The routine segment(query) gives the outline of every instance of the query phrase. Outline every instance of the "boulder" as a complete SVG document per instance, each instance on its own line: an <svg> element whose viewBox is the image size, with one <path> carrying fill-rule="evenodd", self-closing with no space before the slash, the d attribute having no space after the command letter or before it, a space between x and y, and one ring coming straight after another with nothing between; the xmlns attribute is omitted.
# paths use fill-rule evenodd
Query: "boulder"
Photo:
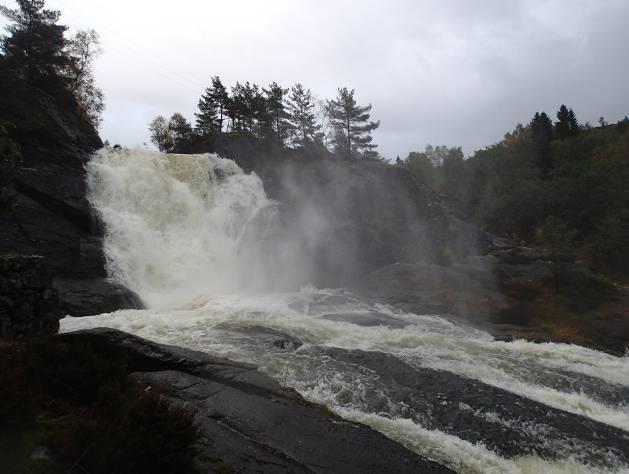
<svg viewBox="0 0 629 474"><path fill-rule="evenodd" d="M104 278L82 278L78 279L56 278L54 284L67 315L72 316L86 316L110 312L122 309L142 309L144 305L138 295L121 285L112 282Z"/></svg>

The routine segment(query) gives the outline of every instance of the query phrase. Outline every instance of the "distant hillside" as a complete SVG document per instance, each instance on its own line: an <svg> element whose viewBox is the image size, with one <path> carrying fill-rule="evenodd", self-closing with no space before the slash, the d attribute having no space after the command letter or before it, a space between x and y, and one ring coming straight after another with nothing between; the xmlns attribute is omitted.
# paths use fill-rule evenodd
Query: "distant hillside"
<svg viewBox="0 0 629 474"><path fill-rule="evenodd" d="M550 130L540 137L530 127L519 126L502 141L477 152L465 161L460 153L443 153L445 158L437 167L427 162L426 154L417 154L400 163L439 192L466 218L470 218L492 233L512 238L527 244L544 248L550 253L584 262L598 270L623 279L629 276L629 155L629 119L625 118L617 124L596 128L582 127L573 136L559 137Z"/></svg>

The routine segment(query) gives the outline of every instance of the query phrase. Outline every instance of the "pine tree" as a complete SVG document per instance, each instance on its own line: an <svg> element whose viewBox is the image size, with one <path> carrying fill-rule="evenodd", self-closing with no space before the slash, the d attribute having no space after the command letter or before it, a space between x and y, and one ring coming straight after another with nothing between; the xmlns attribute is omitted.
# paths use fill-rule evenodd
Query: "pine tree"
<svg viewBox="0 0 629 474"><path fill-rule="evenodd" d="M243 101L243 86L238 82L231 89L231 96L226 105L226 114L228 117L230 122L229 127L230 131L242 131L242 119L244 106Z"/></svg>
<svg viewBox="0 0 629 474"><path fill-rule="evenodd" d="M317 123L314 111L315 106L310 89L305 90L301 84L297 83L291 89L291 93L287 106L288 118L290 125L289 132L292 144L300 147L304 147L320 139L320 132L321 126Z"/></svg>
<svg viewBox="0 0 629 474"><path fill-rule="evenodd" d="M269 107L269 101L263 89L262 90L255 84L253 83L251 97L251 108L253 120L250 129L258 138L267 139L277 138L277 136L274 125L274 117L271 113Z"/></svg>
<svg viewBox="0 0 629 474"><path fill-rule="evenodd" d="M268 117L263 117L263 122L265 118L269 121L270 131L271 134L279 143L284 144L287 136L289 125L287 122L288 115L285 109L285 103L284 96L288 93L288 89L284 89L275 82L269 84L269 89L263 89L265 96L265 115Z"/></svg>
<svg viewBox="0 0 629 474"><path fill-rule="evenodd" d="M199 112L195 114L196 119L195 130L199 135L203 136L221 129L221 123L219 120L216 104L212 96L212 88L206 88L205 92L201 97L198 103L198 108Z"/></svg>
<svg viewBox="0 0 629 474"><path fill-rule="evenodd" d="M66 43L64 34L68 27L57 23L60 17L60 11L45 9L45 0L17 0L18 9L10 9L5 6L0 6L0 13L12 22L6 28L10 35L2 38L2 50L6 58L6 65L20 77L31 83L50 86L52 77L61 77L61 70L69 65L70 60L64 50Z"/></svg>
<svg viewBox="0 0 629 474"><path fill-rule="evenodd" d="M562 104L557 114L557 119L558 119L555 123L555 134L558 139L562 139L567 138L570 134L569 111L567 107Z"/></svg>
<svg viewBox="0 0 629 474"><path fill-rule="evenodd" d="M355 91L344 87L338 89L338 94L336 99L327 102L327 109L334 132L333 140L336 151L346 156L353 156L358 155L367 156L374 155L377 145L371 143L372 139L371 132L379 126L379 122L370 122L371 104L364 106L357 105L354 95Z"/></svg>
<svg viewBox="0 0 629 474"><path fill-rule="evenodd" d="M550 143L552 139L553 135L553 126L551 120L545 112L540 113L536 113L530 123L531 134L534 141L546 143Z"/></svg>
<svg viewBox="0 0 629 474"><path fill-rule="evenodd" d="M544 176L552 166L551 159L551 143L553 136L553 128L552 121L545 112L535 114L529 125L531 132L531 138L535 155L535 160L543 175Z"/></svg>
<svg viewBox="0 0 629 474"><path fill-rule="evenodd" d="M219 132L223 130L224 117L229 100L229 95L227 90L221 81L219 76L214 76L212 79L212 85L209 91L209 96L216 111L217 117L218 130Z"/></svg>
<svg viewBox="0 0 629 474"><path fill-rule="evenodd" d="M573 137L578 135L580 131L580 129L578 121L574 112L572 108L570 108L568 112L568 130L569 136Z"/></svg>
<svg viewBox="0 0 629 474"><path fill-rule="evenodd" d="M232 122L232 130L256 133L256 123L263 119L261 116L265 108L261 106L264 98L261 96L259 88L256 84L251 84L247 81L244 85L238 82L232 89L232 96L228 106L228 115Z"/></svg>

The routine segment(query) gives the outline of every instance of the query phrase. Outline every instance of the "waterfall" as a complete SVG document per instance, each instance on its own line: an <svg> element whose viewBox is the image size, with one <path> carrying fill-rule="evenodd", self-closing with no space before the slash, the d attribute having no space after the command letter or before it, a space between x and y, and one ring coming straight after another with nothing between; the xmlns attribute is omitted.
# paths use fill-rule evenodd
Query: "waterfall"
<svg viewBox="0 0 629 474"><path fill-rule="evenodd" d="M88 199L106 228L104 247L108 273L113 279L138 293L149 307L166 307L186 303L208 293L223 293L264 286L263 278L256 278L263 257L256 246L260 239L245 239L251 225L269 229L269 223L275 216L275 204L266 197L261 180L254 174L246 174L232 161L211 154L197 155L166 154L140 150L104 150L97 153L87 166Z"/></svg>

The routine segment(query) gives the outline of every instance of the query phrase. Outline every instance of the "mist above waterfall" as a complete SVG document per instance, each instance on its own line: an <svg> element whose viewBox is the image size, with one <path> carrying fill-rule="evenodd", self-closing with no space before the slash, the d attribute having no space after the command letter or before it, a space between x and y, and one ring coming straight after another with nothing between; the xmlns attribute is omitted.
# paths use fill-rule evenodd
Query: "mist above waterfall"
<svg viewBox="0 0 629 474"><path fill-rule="evenodd" d="M174 306L192 303L197 298L209 294L242 292L292 291L306 285L327 286L348 285L372 270L397 262L437 261L446 252L475 252L475 232L445 234L452 226L429 194L423 192L404 170L378 163L363 163L359 166L320 159L307 162L289 160L272 167L274 175L265 175L275 201L267 196L261 179L253 172L247 174L233 161L212 154L194 155L165 154L141 150L103 150L97 152L87 166L89 200L105 227L105 251L109 276L133 290L150 306Z"/></svg>

